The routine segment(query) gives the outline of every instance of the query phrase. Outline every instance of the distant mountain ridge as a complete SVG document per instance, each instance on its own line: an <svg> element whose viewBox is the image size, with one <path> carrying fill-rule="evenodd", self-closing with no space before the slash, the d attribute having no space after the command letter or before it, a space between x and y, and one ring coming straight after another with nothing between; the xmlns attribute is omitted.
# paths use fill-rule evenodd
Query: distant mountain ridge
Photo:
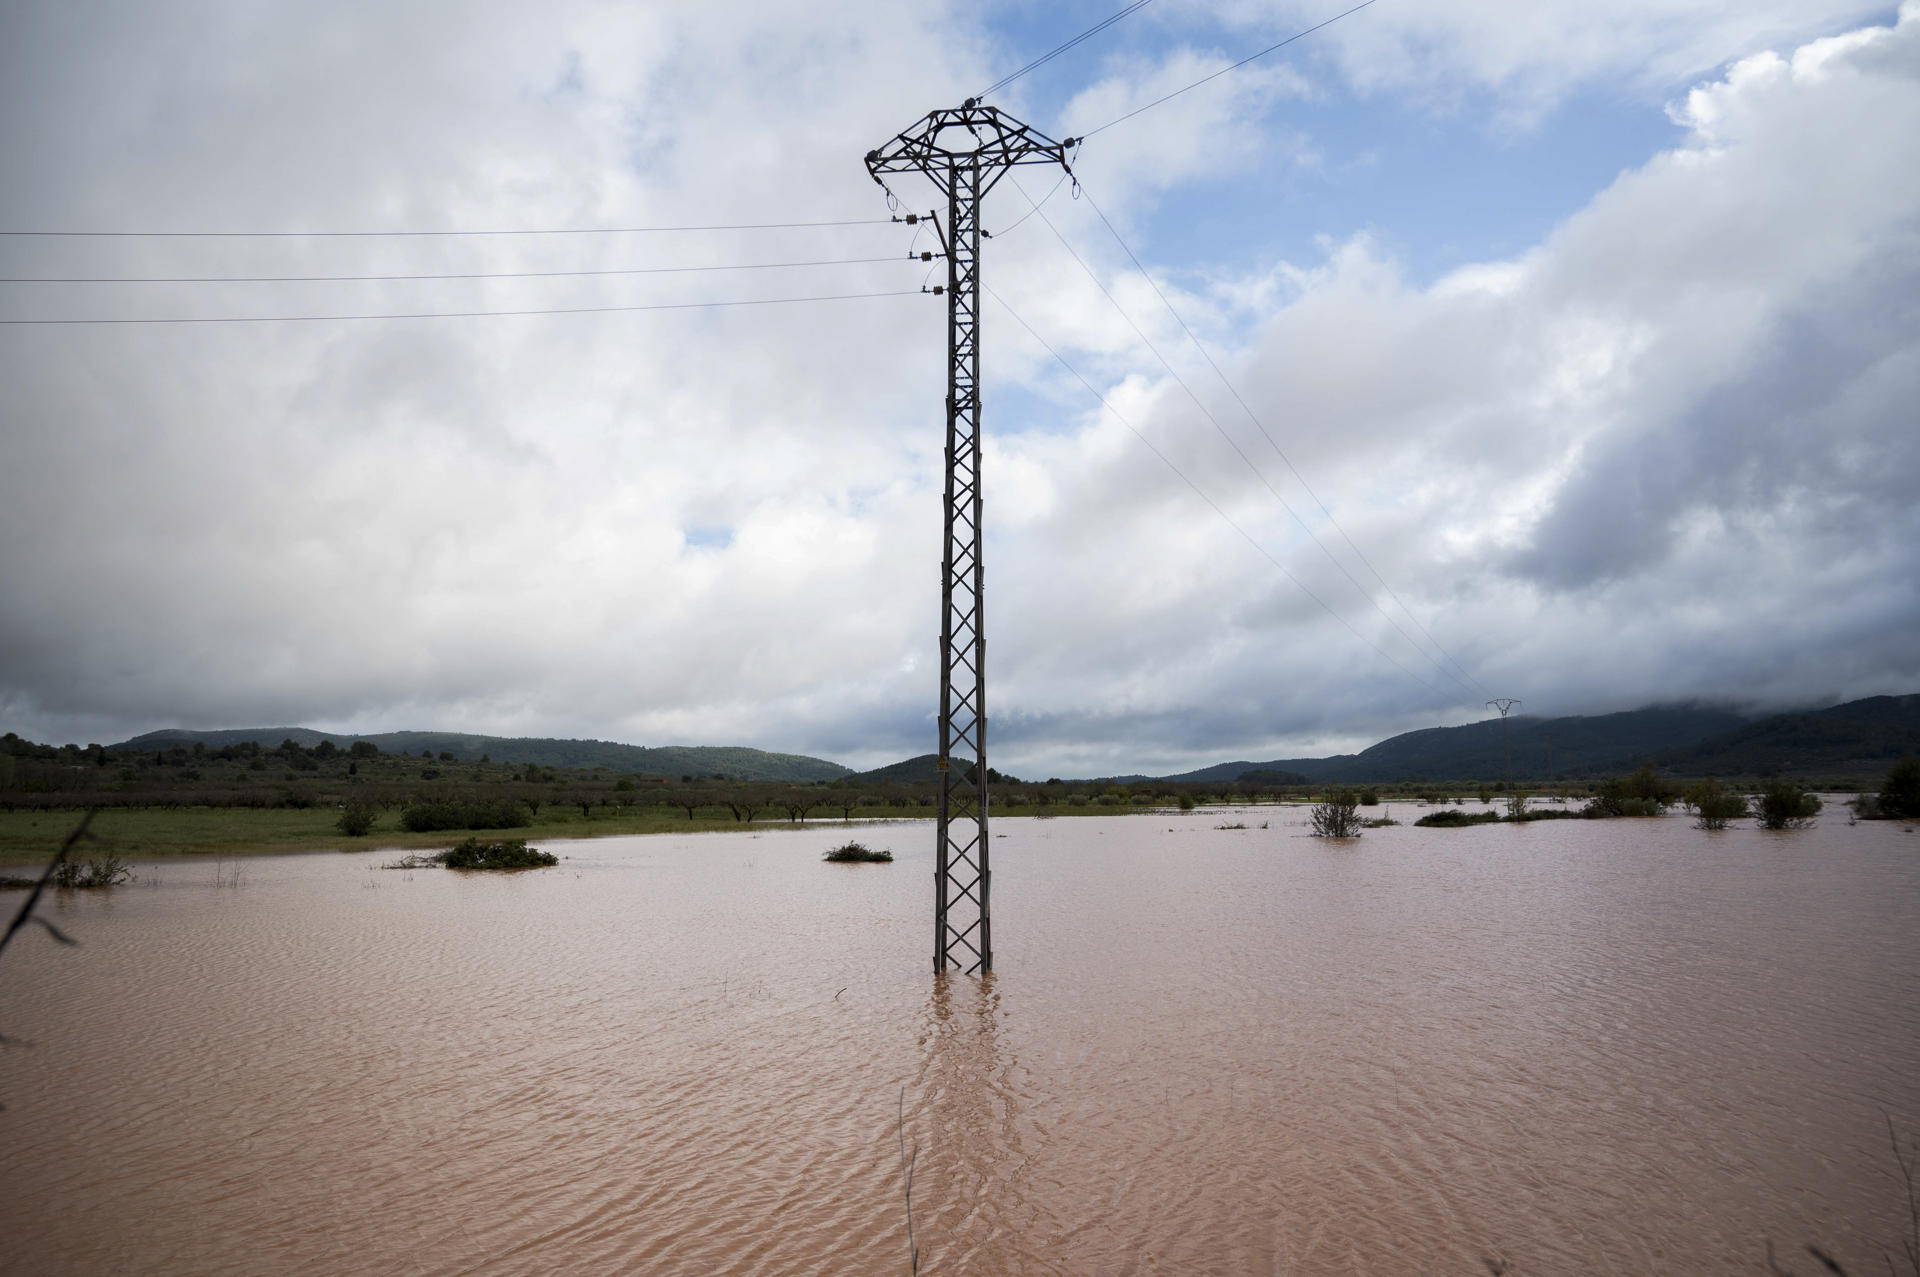
<svg viewBox="0 0 1920 1277"><path fill-rule="evenodd" d="M1723 709L1673 707L1626 711L1607 715L1552 718L1512 717L1504 726L1498 717L1460 726L1421 729L1386 739L1356 754L1220 764L1163 779L1176 783L1221 783L1250 770L1282 770L1303 774L1313 781L1372 782L1499 780L1508 773L1508 748L1515 779L1589 775L1629 769L1662 751L1695 744L1747 724L1743 716Z"/></svg>
<svg viewBox="0 0 1920 1277"><path fill-rule="evenodd" d="M271 748L290 738L308 749L328 740L343 750L356 740L366 740L388 753L450 752L457 760L477 761L484 755L495 761L563 768L605 767L614 771L658 775L721 775L734 780L806 782L835 779L853 774L846 766L809 756L775 753L743 747L684 746L646 747L605 741L551 738L514 738L445 732L413 731L364 734L338 734L297 727L206 730L161 729L110 747L116 749L149 749L196 742L215 748L252 741Z"/></svg>
<svg viewBox="0 0 1920 1277"><path fill-rule="evenodd" d="M1516 783L1625 774L1650 761L1669 771L1690 776L1719 776L1879 774L1905 755L1920 756L1920 694L1866 698L1818 710L1778 714L1755 719L1723 708L1670 705L1596 716L1512 717L1505 725L1496 717L1461 726L1421 729L1391 737L1355 754L1221 763L1183 773L1157 777L1135 774L1094 778L1114 784L1227 784L1250 772L1294 773L1310 783L1497 782L1510 772ZM859 774L860 780L910 783L933 780L935 756L930 753Z"/></svg>
<svg viewBox="0 0 1920 1277"><path fill-rule="evenodd" d="M1920 755L1920 694L1861 699L1820 710L1779 714L1753 720L1728 710L1697 706L1658 707L1606 715L1551 718L1514 717L1504 726L1498 717L1456 727L1424 729L1395 736L1353 755L1227 763L1159 779L1171 783L1222 783L1253 769L1301 772L1315 782L1497 781L1510 771L1516 782L1622 774L1650 761L1670 771L1692 775L1756 776L1765 773L1874 772L1909 754Z"/></svg>

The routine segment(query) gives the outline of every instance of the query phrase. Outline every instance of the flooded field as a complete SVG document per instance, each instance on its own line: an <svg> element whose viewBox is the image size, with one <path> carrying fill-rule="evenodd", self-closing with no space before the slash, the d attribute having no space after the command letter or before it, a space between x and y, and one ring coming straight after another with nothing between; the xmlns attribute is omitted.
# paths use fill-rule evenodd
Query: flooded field
<svg viewBox="0 0 1920 1277"><path fill-rule="evenodd" d="M0 1033L33 1043L0 1050L0 1270L10 1273L386 1273L908 1274L901 1144L913 1159L912 1226L924 1274L1472 1274L1501 1259L1518 1275L1761 1272L1768 1237L1804 1273L1813 1241L1865 1274L1908 1233L1907 1204L1886 1125L1920 1136L1920 835L1830 809L1812 831L1700 833L1681 818L1434 830L1388 827L1345 845L1307 839L1294 811L1262 809L996 822L995 976L936 980L929 972L932 830L917 823L863 831L895 865L823 865L835 828L551 844L562 865L515 876L379 870L384 853L161 863L112 893L68 893L42 907L82 948L25 933L0 961Z"/></svg>

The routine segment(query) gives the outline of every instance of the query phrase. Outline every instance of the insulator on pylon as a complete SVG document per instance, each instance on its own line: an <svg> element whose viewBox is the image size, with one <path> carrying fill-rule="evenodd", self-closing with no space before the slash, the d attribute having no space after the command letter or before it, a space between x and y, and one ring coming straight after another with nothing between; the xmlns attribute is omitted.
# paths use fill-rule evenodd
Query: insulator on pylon
<svg viewBox="0 0 1920 1277"><path fill-rule="evenodd" d="M924 262L929 262L933 259L933 255L931 251L922 251L919 258Z"/></svg>
<svg viewBox="0 0 1920 1277"><path fill-rule="evenodd" d="M932 290L933 294L937 296L943 294L945 290L943 286L935 285Z"/></svg>
<svg viewBox="0 0 1920 1277"><path fill-rule="evenodd" d="M910 213L905 216L904 223L910 225L917 224L920 216L916 213Z"/></svg>

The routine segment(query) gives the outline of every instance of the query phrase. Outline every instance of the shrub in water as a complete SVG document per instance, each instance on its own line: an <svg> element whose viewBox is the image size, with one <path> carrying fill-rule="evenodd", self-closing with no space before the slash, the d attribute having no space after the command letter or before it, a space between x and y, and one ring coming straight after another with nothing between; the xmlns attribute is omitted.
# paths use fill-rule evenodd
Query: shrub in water
<svg viewBox="0 0 1920 1277"><path fill-rule="evenodd" d="M1817 795L1803 792L1790 781L1775 780L1768 783L1760 796L1757 815L1761 827L1769 829L1794 829L1807 827L1822 806Z"/></svg>
<svg viewBox="0 0 1920 1277"><path fill-rule="evenodd" d="M1349 838L1361 836L1362 827L1358 813L1359 799L1353 791L1345 788L1332 791L1319 803L1312 808L1310 820L1313 836L1328 838Z"/></svg>
<svg viewBox="0 0 1920 1277"><path fill-rule="evenodd" d="M1686 804L1696 815L1695 827L1707 830L1724 830L1731 820L1749 815L1745 796L1728 790L1716 779L1710 778L1690 788L1686 795Z"/></svg>
<svg viewBox="0 0 1920 1277"><path fill-rule="evenodd" d="M1417 827L1456 827L1486 823L1498 823L1501 818L1496 810L1468 814L1464 811L1449 808L1436 811L1421 817L1414 822Z"/></svg>
<svg viewBox="0 0 1920 1277"><path fill-rule="evenodd" d="M1920 818L1920 759L1909 758L1896 765L1887 776L1878 795L1877 810L1881 816L1895 818Z"/></svg>
<svg viewBox="0 0 1920 1277"><path fill-rule="evenodd" d="M118 856L110 854L102 858L89 860L83 864L64 860L54 869L53 885L60 888L102 888L117 885L130 879L133 875L130 866Z"/></svg>
<svg viewBox="0 0 1920 1277"><path fill-rule="evenodd" d="M525 840L507 840L483 843L473 838L469 838L437 857L447 868L464 869L519 869L557 865L557 856L527 846Z"/></svg>
<svg viewBox="0 0 1920 1277"><path fill-rule="evenodd" d="M857 842L850 842L827 852L822 859L831 863L891 863L893 858L889 850L873 850Z"/></svg>

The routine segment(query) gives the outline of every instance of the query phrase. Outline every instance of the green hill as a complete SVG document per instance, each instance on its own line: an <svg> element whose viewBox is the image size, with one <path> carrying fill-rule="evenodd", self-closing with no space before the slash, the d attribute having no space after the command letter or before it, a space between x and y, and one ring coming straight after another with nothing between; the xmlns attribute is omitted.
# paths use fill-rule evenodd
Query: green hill
<svg viewBox="0 0 1920 1277"><path fill-rule="evenodd" d="M356 740L367 740L389 754L449 753L459 760L474 761L486 756L497 762L528 763L557 768L606 768L618 772L670 776L722 776L734 780L803 782L836 779L850 775L850 769L818 758L739 747L686 746L646 747L603 741L549 738L508 738L470 734L416 731L353 735L322 732L304 728L259 728L200 731L170 728L144 734L110 748L151 749L198 741L214 748L251 741L272 748L288 738L307 748L326 740L343 749Z"/></svg>
<svg viewBox="0 0 1920 1277"><path fill-rule="evenodd" d="M860 781L884 784L902 784L931 783L936 779L938 754L928 753L858 774L853 779Z"/></svg>

